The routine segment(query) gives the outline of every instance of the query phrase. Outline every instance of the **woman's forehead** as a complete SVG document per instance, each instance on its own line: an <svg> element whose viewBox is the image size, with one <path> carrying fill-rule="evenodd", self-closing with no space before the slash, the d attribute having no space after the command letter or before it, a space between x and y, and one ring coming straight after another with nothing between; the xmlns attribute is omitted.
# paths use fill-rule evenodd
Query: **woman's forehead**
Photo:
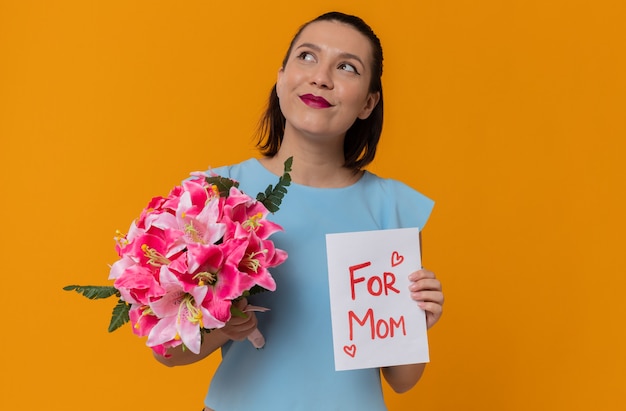
<svg viewBox="0 0 626 411"><path fill-rule="evenodd" d="M351 25L335 21L316 21L306 26L295 40L293 48L295 50L304 44L311 44L328 51L353 54L364 60L371 61L372 47L368 38Z"/></svg>

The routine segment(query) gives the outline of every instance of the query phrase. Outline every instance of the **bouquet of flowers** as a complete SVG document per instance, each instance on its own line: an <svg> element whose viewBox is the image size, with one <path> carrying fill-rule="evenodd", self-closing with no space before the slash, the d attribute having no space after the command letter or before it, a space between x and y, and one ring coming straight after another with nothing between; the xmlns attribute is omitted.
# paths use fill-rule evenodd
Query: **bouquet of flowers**
<svg viewBox="0 0 626 411"><path fill-rule="evenodd" d="M147 345L160 355L166 355L167 349L181 345L195 353L199 353L203 333L223 327L232 315L246 315L233 305L234 301L260 291L275 291L276 285L268 269L284 262L287 257L286 252L276 248L269 237L283 228L266 219L268 213L277 211L291 181L290 175L292 158L284 163L284 172L275 187L269 186L254 199L239 190L237 181L215 175L207 176L202 173L192 173L192 177L172 189L167 197L155 197L131 225L127 234L116 233L116 250L120 258L111 266L109 279L114 280L113 286L66 286L64 290L77 292L92 300L116 296L120 299L113 310L109 331L113 331L130 320L134 334L141 337L147 336ZM249 338L257 349L265 345L262 335L257 329ZM250 306L245 311L258 309Z"/></svg>

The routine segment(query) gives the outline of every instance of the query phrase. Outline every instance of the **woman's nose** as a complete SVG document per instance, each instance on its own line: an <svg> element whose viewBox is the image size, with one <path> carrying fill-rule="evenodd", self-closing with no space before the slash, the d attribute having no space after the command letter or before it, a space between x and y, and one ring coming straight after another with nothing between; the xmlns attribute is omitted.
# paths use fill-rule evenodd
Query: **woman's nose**
<svg viewBox="0 0 626 411"><path fill-rule="evenodd" d="M330 68L319 65L314 71L311 76L311 84L313 84L320 88L328 89L332 89L334 87Z"/></svg>

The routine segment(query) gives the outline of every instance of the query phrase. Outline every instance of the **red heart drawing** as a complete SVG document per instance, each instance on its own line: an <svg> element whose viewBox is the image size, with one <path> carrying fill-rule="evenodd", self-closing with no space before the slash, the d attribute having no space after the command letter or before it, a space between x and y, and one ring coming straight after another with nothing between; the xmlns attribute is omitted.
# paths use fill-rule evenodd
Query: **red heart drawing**
<svg viewBox="0 0 626 411"><path fill-rule="evenodd" d="M400 255L397 251L394 251L392 254L391 259L391 263L392 267L394 267L400 264L404 261L404 257Z"/></svg>
<svg viewBox="0 0 626 411"><path fill-rule="evenodd" d="M353 345L345 346L343 348L344 352L350 356L350 357L354 358L356 354L356 345L352 344Z"/></svg>

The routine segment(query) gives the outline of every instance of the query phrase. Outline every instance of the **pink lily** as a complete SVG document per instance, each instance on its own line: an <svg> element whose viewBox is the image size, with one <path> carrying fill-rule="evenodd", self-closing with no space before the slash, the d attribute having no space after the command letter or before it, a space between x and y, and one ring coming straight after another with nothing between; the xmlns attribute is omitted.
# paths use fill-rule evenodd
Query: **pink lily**
<svg viewBox="0 0 626 411"><path fill-rule="evenodd" d="M202 208L210 198L218 198L219 194L212 185L208 184L203 176L193 176L192 178L183 182L182 184L183 190L191 195L191 203L197 207Z"/></svg>
<svg viewBox="0 0 626 411"><path fill-rule="evenodd" d="M144 228L145 226L145 218L151 215L172 212L174 211L178 203L178 199L183 190L181 186L175 186L170 192L167 197L158 196L153 198L141 213L137 223L138 226Z"/></svg>
<svg viewBox="0 0 626 411"><path fill-rule="evenodd" d="M140 337L147 336L152 329L159 321L158 317L152 312L151 308L147 305L133 304L129 311L129 315L132 326L132 330L134 334Z"/></svg>
<svg viewBox="0 0 626 411"><path fill-rule="evenodd" d="M130 245L136 237L143 235L145 232L145 230L137 226L135 221L133 221L130 226L127 234L123 234L118 230L114 239L116 242L115 248L119 256L125 255L130 247Z"/></svg>
<svg viewBox="0 0 626 411"><path fill-rule="evenodd" d="M223 223L218 222L220 215L220 203L221 199L218 197L205 195L206 201L200 206L194 205L192 198L192 193L186 191L180 198L179 206L176 211L177 226L185 233L186 241L188 243L213 244L217 242L223 237L226 227ZM202 194L196 193L196 197Z"/></svg>
<svg viewBox="0 0 626 411"><path fill-rule="evenodd" d="M248 277L252 281L256 284L270 291L276 290L276 283L267 268L276 266L284 262L287 257L287 252L275 248L272 241L259 239L254 233L250 233L248 245L245 252L244 256L239 264L238 269Z"/></svg>
<svg viewBox="0 0 626 411"><path fill-rule="evenodd" d="M163 266L160 271L160 280L167 293L161 298L148 304L154 313L161 319L149 332L147 345L151 347L169 343L173 346L178 345L180 340L190 351L198 354L200 350L202 328L221 328L225 323L213 317L209 311L197 302L202 300L206 291L206 287L197 287L189 292L185 292L178 279L167 267Z"/></svg>
<svg viewBox="0 0 626 411"><path fill-rule="evenodd" d="M247 247L247 241L238 240L224 242L218 246L207 246L196 244L189 246L187 255L189 272L198 278L202 275L206 275L205 283L210 286L212 297L219 300L234 299L242 295L242 293L252 287L253 283L244 279L238 268Z"/></svg>
<svg viewBox="0 0 626 411"><path fill-rule="evenodd" d="M215 317L223 321L230 319L230 308L233 299L240 297L244 291L249 290L254 284L253 279L241 273L238 267L247 247L247 241L235 240L223 243L218 246L212 245L190 244L187 253L186 271L182 266L177 267L176 271L189 273L180 276L185 283L206 285L207 293L202 303Z"/></svg>
<svg viewBox="0 0 626 411"><path fill-rule="evenodd" d="M224 208L224 213L225 221L228 225L228 233L236 238L246 234L237 233L236 229L233 225L242 227L247 231L254 231L259 238L266 239L272 234L278 231L282 231L282 226L268 220L267 219L269 212L262 203L252 199L237 188L233 187L230 189L229 196L225 199Z"/></svg>
<svg viewBox="0 0 626 411"><path fill-rule="evenodd" d="M124 269L121 275L114 281L114 286L120 293L125 302L132 304L147 304L155 298L161 297L166 291L159 283L155 276L154 270L137 264L133 264Z"/></svg>
<svg viewBox="0 0 626 411"><path fill-rule="evenodd" d="M172 212L178 207L178 202L183 191L183 186L175 186L170 192L165 200L162 204L162 208L168 210Z"/></svg>

